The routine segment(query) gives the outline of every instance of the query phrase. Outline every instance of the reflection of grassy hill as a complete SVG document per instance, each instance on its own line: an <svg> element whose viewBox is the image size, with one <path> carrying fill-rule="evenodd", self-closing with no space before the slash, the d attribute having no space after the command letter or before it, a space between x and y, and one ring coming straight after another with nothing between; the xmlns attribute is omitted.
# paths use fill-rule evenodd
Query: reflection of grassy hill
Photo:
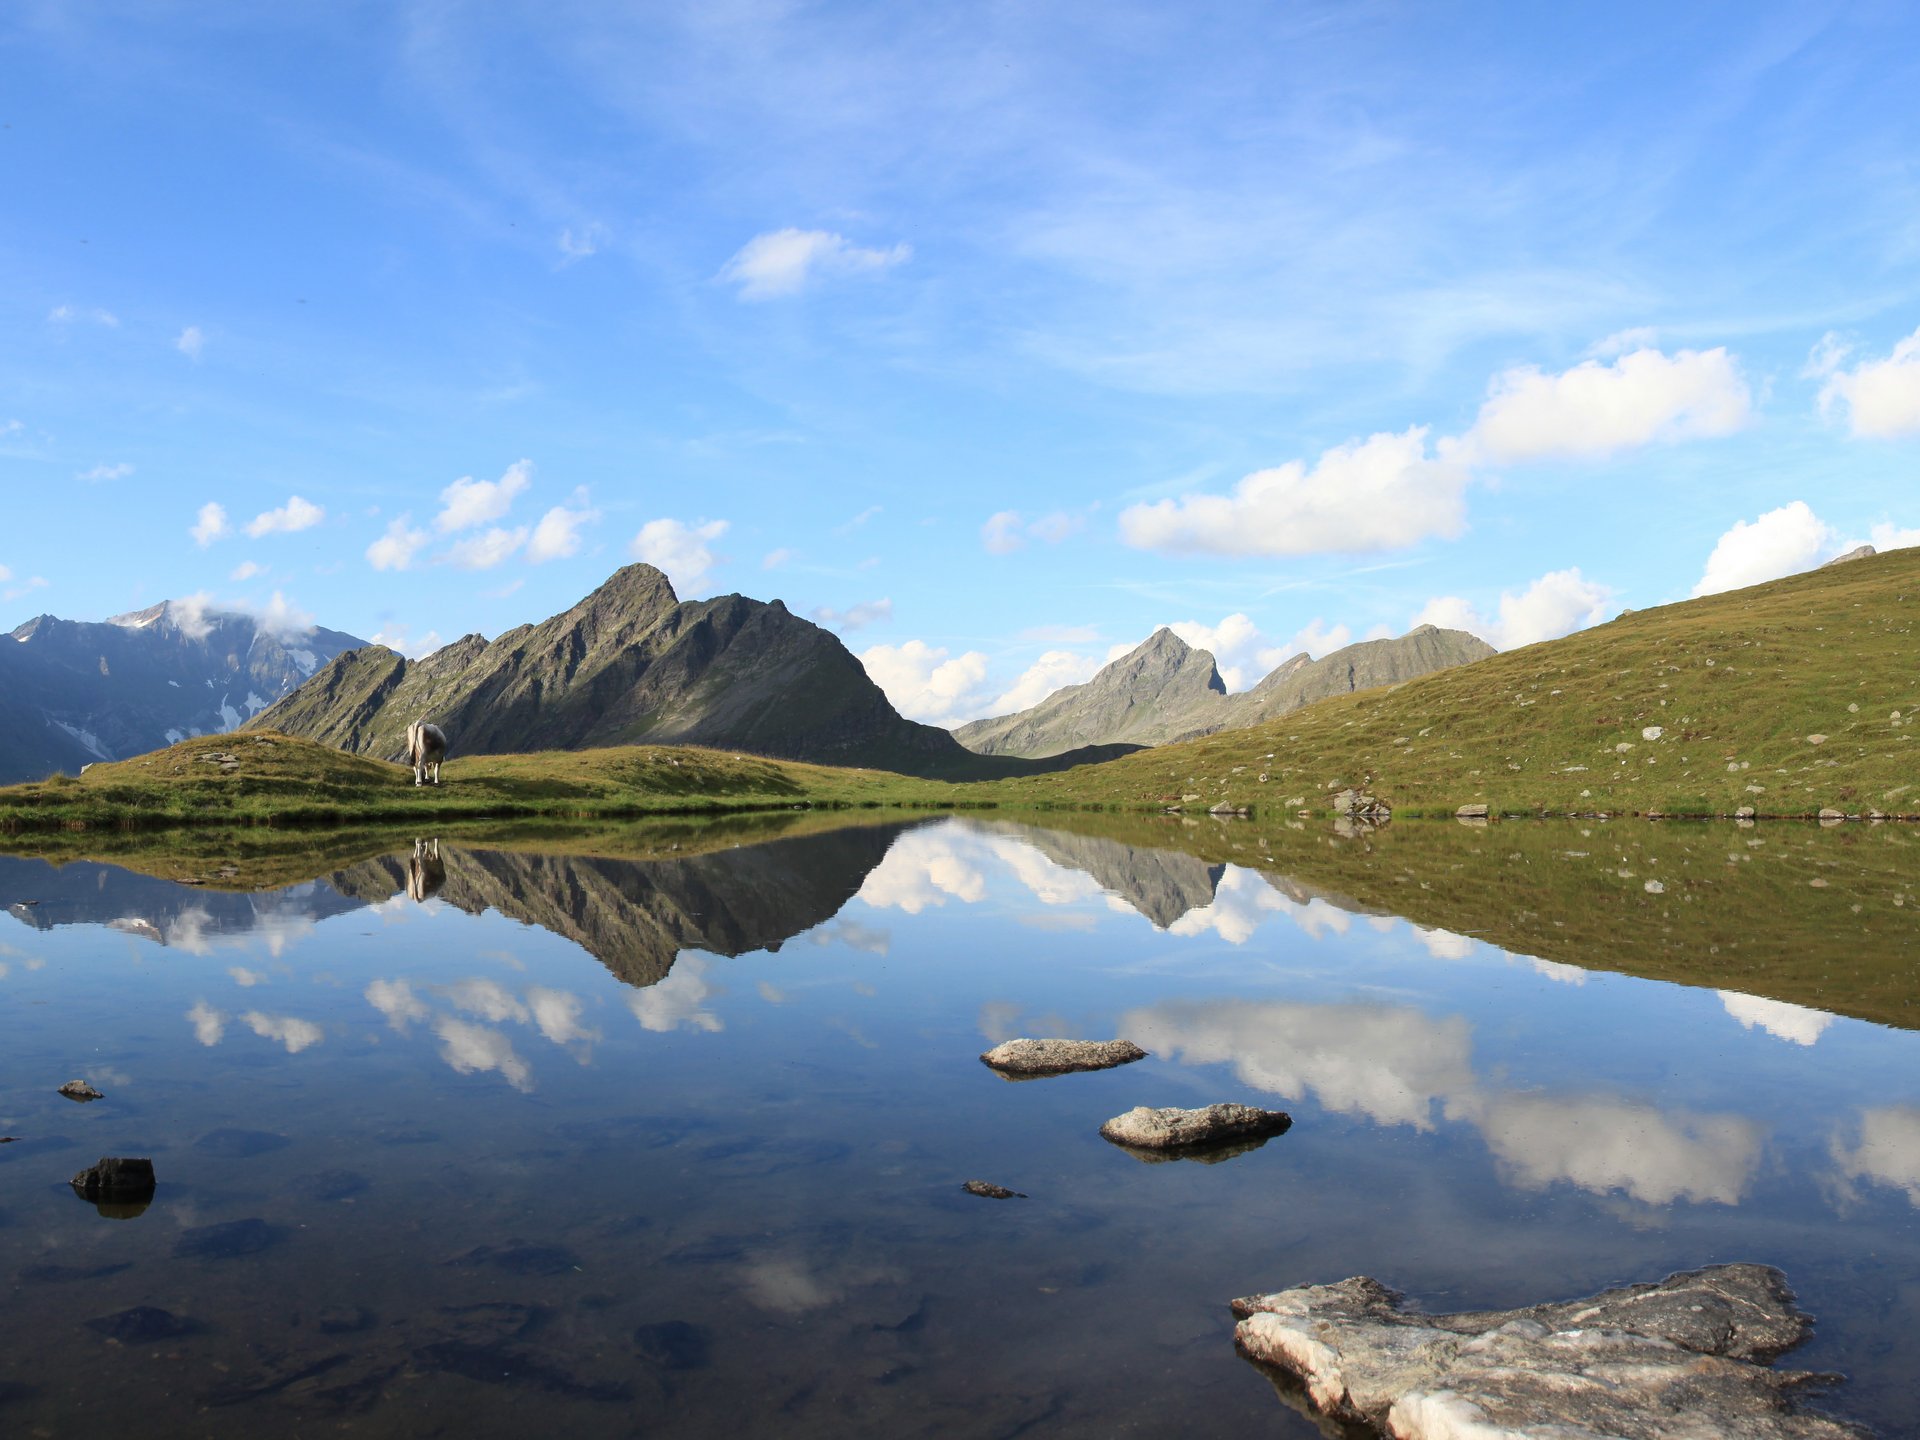
<svg viewBox="0 0 1920 1440"><path fill-rule="evenodd" d="M1268 810L1325 809L1328 793L1348 785L1368 786L1403 813L1483 801L1505 811L1727 813L1750 804L1762 814L1810 814L1820 810L1920 812L1920 679L1914 623L1920 615L1920 550L1911 548L1728 594L1640 612L1567 638L1509 652L1400 685L1320 702L1271 723L1138 753L1100 765L986 786L1003 804L1132 805L1234 803Z"/></svg>
<svg viewBox="0 0 1920 1440"><path fill-rule="evenodd" d="M1322 822L1297 826L1108 814L1048 816L1046 825L1141 846L1171 846L1207 861L1255 867L1292 894L1318 895L1346 910L1404 917L1419 925L1468 935L1514 953L1580 967L1751 994L1906 1028L1920 1028L1920 832L1902 824L1821 829L1801 823L1743 827L1727 822L1556 821L1483 826L1419 823L1342 837Z"/></svg>

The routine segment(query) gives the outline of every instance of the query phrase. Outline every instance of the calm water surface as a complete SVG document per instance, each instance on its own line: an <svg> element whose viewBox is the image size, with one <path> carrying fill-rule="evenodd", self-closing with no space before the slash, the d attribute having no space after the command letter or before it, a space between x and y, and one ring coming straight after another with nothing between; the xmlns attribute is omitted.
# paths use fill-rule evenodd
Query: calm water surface
<svg viewBox="0 0 1920 1440"><path fill-rule="evenodd" d="M869 826L648 863L441 846L360 861L310 881L253 895L168 883L112 866L0 859L0 932L0 1134L1 1277L7 1289L0 1429L56 1437L130 1425L154 1434L1039 1435L1315 1434L1232 1349L1229 1298L1370 1273L1434 1309L1519 1305L1736 1258L1781 1265L1819 1329L1790 1363L1849 1375L1822 1403L1887 1435L1920 1434L1920 1042L1912 1031L1759 994L1606 973L1547 943L1532 957L1257 867L1095 838L950 820ZM1293 1131L1224 1162L1145 1164L1097 1137L1098 1124L1134 1104L1283 1105ZM1153 1058L1118 1071L1010 1085L974 1058L986 1045L1020 1034L1134 1038ZM1835 940L1815 965L1873 969L1871 1005L1836 977L1834 1008L1881 1018L1915 987L1911 930L1894 920ZM159 1195L137 1219L104 1218L64 1183L97 1156L152 1155ZM1687 935L1763 936L1792 917L1652 882L1603 856L1623 893L1689 903ZM1514 902L1543 934L1578 933L1585 915L1523 888ZM1871 880L1838 921L1877 900L1907 918L1900 881ZM1849 855L1831 844L1835 884L1790 892L1835 905ZM1000 1204L961 1192L974 1177L1030 1195ZM85 1106L52 1093L78 1075L107 1093ZM1566 852L1584 859L1612 842L1568 835Z"/></svg>

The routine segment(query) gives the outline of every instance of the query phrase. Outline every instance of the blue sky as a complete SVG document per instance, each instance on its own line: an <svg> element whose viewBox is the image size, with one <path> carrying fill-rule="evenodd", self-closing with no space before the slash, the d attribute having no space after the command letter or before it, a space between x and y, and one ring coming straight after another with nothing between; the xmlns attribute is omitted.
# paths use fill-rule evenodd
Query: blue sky
<svg viewBox="0 0 1920 1440"><path fill-rule="evenodd" d="M1920 542L1920 18L1904 5L975 4L97 4L22 0L0 18L0 625L46 611L87 620L188 594L421 648L553 614L635 557L663 564L684 597L740 590L832 624L908 714L945 723L1031 702L1167 622L1216 649L1231 684L1246 685L1287 654L1438 619L1512 646L1651 604L1805 568L1855 542Z"/></svg>

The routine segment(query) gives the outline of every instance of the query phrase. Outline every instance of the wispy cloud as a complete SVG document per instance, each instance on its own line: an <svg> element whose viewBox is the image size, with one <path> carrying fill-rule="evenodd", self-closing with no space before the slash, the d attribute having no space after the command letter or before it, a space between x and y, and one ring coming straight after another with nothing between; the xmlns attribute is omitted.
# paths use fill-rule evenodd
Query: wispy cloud
<svg viewBox="0 0 1920 1440"><path fill-rule="evenodd" d="M96 483L127 478L135 473L135 466L126 462L115 462L99 464L76 474L75 478L85 483Z"/></svg>
<svg viewBox="0 0 1920 1440"><path fill-rule="evenodd" d="M190 360L198 361L202 356L206 343L204 332L197 326L189 325L182 330L175 342L175 348Z"/></svg>
<svg viewBox="0 0 1920 1440"><path fill-rule="evenodd" d="M834 232L788 228L755 236L722 267L719 279L736 286L739 298L752 302L796 295L824 278L877 272L905 263L912 255L911 247L903 243L886 248L858 247Z"/></svg>

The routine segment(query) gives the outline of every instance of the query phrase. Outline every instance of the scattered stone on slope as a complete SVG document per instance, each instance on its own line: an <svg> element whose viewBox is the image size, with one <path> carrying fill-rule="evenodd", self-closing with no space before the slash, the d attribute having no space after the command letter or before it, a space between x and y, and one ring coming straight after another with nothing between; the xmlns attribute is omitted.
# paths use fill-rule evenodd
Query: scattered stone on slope
<svg viewBox="0 0 1920 1440"><path fill-rule="evenodd" d="M1335 814L1345 817L1383 822L1391 818L1392 812L1391 806L1373 794L1357 788L1343 788L1332 797L1331 805Z"/></svg>
<svg viewBox="0 0 1920 1440"><path fill-rule="evenodd" d="M1102 1124L1100 1134L1112 1143L1132 1149L1166 1152L1195 1150L1280 1134L1291 1127L1291 1117L1284 1112L1269 1111L1233 1103L1220 1103L1196 1109L1139 1106Z"/></svg>
<svg viewBox="0 0 1920 1440"><path fill-rule="evenodd" d="M1147 1052L1128 1040L1092 1041L1055 1038L1036 1039L1021 1037L997 1045L980 1056L982 1062L996 1071L1017 1076L1034 1077L1113 1068L1146 1058Z"/></svg>
<svg viewBox="0 0 1920 1440"><path fill-rule="evenodd" d="M1018 1192L993 1183L975 1179L964 1182L962 1189L968 1193L979 1197L1000 1200L1029 1197L1022 1192Z"/></svg>
<svg viewBox="0 0 1920 1440"><path fill-rule="evenodd" d="M1801 1342L1811 1329L1778 1270L1753 1264L1732 1264L1676 1274L1660 1282L1609 1290L1585 1299L1503 1311L1431 1316L1406 1313L1404 1298L1366 1276L1235 1300L1236 1341L1242 1353L1297 1380L1323 1421L1371 1426L1400 1440L1513 1440L1608 1436L1623 1440L1687 1440L1708 1435L1736 1440L1858 1440L1859 1430L1797 1409L1795 1391L1817 1376L1768 1368L1768 1362Z"/></svg>

